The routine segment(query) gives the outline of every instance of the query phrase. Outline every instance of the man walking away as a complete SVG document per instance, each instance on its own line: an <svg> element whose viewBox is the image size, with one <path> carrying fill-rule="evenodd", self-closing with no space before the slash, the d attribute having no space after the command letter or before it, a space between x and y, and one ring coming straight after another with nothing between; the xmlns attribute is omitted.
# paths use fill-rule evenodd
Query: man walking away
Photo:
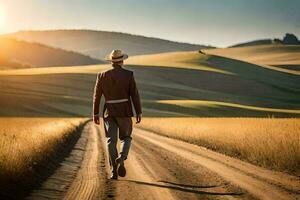
<svg viewBox="0 0 300 200"><path fill-rule="evenodd" d="M100 124L99 106L102 94L104 95L105 101L104 107L102 115L104 123L104 128L107 140L110 164L112 172L111 179L118 179L118 176L124 177L126 174L126 170L124 162L127 158L131 143L132 123L133 111L131 101L132 101L136 114L136 123L141 123L142 114L141 103L139 94L132 71L123 68L123 61L129 57L120 50L113 50L110 55L106 56L106 60L112 62L112 68L104 72L98 74L94 90L93 109L93 119L96 124ZM121 150L118 156L117 145L118 137L121 141Z"/></svg>

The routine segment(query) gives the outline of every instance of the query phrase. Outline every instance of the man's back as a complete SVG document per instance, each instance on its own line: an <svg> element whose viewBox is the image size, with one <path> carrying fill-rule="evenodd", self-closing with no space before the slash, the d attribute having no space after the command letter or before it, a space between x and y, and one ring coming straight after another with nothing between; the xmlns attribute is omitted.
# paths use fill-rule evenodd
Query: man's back
<svg viewBox="0 0 300 200"><path fill-rule="evenodd" d="M102 73L102 79L105 84L103 84L103 94L105 98L105 100L124 99L129 98L129 96L130 82L133 76L133 72L125 69L121 67L117 67Z"/></svg>
<svg viewBox="0 0 300 200"><path fill-rule="evenodd" d="M94 115L96 108L96 113L100 113L99 112L96 107L100 105L96 102L100 102L101 95L103 94L105 98L107 111L104 114L104 116L125 117L132 117L133 113L130 99L132 100L135 110L137 114L141 113L141 106L139 94L136 85L134 78L133 72L125 69L120 66L114 66L113 69L103 72L98 74L97 80L95 88L94 101ZM108 103L110 102L119 102L117 103Z"/></svg>

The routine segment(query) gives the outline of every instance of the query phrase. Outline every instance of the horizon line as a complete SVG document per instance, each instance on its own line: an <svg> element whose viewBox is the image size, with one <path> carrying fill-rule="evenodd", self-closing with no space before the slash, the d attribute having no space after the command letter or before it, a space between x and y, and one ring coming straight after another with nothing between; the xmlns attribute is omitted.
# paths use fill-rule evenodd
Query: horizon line
<svg viewBox="0 0 300 200"><path fill-rule="evenodd" d="M36 32L41 31L39 32L48 31L84 31L103 32L116 33L120 34L124 34L134 36L149 38L162 40L170 42L193 45L198 46L204 46L214 48L219 48L218 46L214 46L209 44L203 44L187 42L185 41L175 40L153 36L138 34L126 32L118 31L96 29L80 28L58 28L50 29L44 28L46 29L23 29L17 30L12 32L0 33L0 36L14 34L14 33L23 32Z"/></svg>
<svg viewBox="0 0 300 200"><path fill-rule="evenodd" d="M31 32L60 31L87 31L100 32L104 32L113 33L122 34L140 37L163 40L169 42L173 42L181 44L186 44L198 46L205 46L209 48L227 48L231 47L235 45L251 42L261 40L271 39L272 40L276 39L277 37L262 38L258 38L253 40L240 41L240 42L229 45L223 47L211 45L212 44L207 44L203 43L203 44L187 42L185 41L175 40L153 36L139 34L126 32L118 31L107 30L101 29L78 28L57 28L51 29L46 28L44 29L23 29L17 30L12 32L0 33L0 36L2 36L14 34L20 32ZM293 34L297 36L295 33L291 33ZM288 33L287 31L286 35Z"/></svg>

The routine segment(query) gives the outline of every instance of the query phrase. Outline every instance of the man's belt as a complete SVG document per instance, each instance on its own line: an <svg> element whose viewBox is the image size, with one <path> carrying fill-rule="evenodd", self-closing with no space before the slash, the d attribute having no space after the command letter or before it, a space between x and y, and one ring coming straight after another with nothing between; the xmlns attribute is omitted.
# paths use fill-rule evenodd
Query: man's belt
<svg viewBox="0 0 300 200"><path fill-rule="evenodd" d="M115 100L107 100L106 103L119 103L128 101L128 99L119 99Z"/></svg>

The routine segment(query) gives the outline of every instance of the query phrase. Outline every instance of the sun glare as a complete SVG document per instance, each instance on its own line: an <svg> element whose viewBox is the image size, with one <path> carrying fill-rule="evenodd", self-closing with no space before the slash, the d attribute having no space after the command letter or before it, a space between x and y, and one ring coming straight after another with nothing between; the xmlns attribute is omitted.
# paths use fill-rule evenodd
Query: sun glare
<svg viewBox="0 0 300 200"><path fill-rule="evenodd" d="M0 28L4 28L3 27L5 23L5 19L6 21L5 17L6 19L5 12L5 11L2 5L0 5Z"/></svg>

